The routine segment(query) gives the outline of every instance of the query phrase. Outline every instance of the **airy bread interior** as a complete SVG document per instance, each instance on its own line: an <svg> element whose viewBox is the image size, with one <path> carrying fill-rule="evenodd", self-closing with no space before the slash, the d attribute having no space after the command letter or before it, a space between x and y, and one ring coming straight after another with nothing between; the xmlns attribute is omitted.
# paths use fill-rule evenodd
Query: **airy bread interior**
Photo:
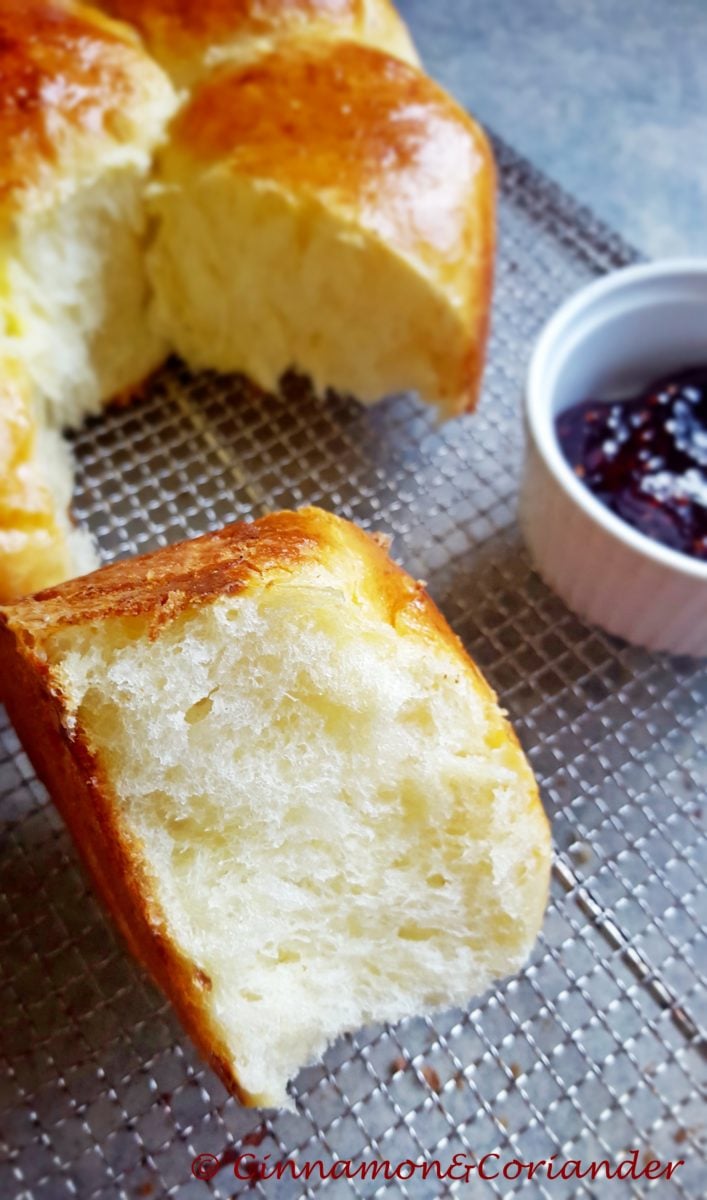
<svg viewBox="0 0 707 1200"><path fill-rule="evenodd" d="M147 280L144 259L144 170L129 166L107 171L91 183L72 188L58 204L37 210L32 206L18 218L16 235L6 255L7 300L4 306L6 351L22 360L46 406L48 419L56 427L75 426L86 414L98 411L105 399L141 382L163 359L166 348L147 320Z"/></svg>
<svg viewBox="0 0 707 1200"><path fill-rule="evenodd" d="M336 580L300 570L289 582L260 586L182 614L148 637L144 617L117 618L60 629L46 641L47 654L76 728L81 728L114 795L119 822L146 874L157 920L208 986L203 1000L242 1087L258 1104L287 1104L286 1081L343 1030L465 1001L523 962L537 932L547 894L547 829L529 768L484 683L446 644L401 634Z"/></svg>
<svg viewBox="0 0 707 1200"><path fill-rule="evenodd" d="M283 373L293 366L310 376L319 391L329 387L353 394L364 403L401 390L412 389L451 414L464 405L469 337L461 307L458 314L430 280L380 237L348 222L333 203L329 208L303 190L301 194L228 170L181 176L177 170L153 203L159 222L150 258L157 326L182 357L193 366L245 372L266 390L275 390ZM450 394L450 379L459 390Z"/></svg>

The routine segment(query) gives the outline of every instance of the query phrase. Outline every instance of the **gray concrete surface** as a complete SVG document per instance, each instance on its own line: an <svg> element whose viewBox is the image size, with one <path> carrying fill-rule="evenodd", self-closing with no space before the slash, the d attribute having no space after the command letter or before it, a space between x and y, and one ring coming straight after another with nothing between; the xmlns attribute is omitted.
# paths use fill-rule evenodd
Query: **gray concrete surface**
<svg viewBox="0 0 707 1200"><path fill-rule="evenodd" d="M654 257L676 254L707 254L707 0L398 0L398 7L409 22L427 68L479 118L591 208L645 254Z"/></svg>

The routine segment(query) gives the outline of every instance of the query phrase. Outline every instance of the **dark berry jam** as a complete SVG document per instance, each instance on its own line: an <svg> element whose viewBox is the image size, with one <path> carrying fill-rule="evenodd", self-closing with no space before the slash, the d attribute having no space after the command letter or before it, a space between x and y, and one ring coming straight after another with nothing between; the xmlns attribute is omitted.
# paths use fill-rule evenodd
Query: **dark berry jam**
<svg viewBox="0 0 707 1200"><path fill-rule="evenodd" d="M561 448L577 476L611 511L645 535L673 549L707 562L707 367L697 367L677 373L652 385L639 397L618 402L585 401L565 411L558 418L556 427Z"/></svg>

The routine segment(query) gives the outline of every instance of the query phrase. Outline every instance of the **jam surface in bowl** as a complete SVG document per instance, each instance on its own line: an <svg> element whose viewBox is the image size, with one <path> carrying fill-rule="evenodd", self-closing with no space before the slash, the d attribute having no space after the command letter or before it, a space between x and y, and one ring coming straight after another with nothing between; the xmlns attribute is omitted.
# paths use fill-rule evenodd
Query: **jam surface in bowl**
<svg viewBox="0 0 707 1200"><path fill-rule="evenodd" d="M691 368L660 380L637 397L617 402L588 400L563 411L555 422L559 444L576 475L611 511L645 535L666 546L707 562L707 366Z"/></svg>

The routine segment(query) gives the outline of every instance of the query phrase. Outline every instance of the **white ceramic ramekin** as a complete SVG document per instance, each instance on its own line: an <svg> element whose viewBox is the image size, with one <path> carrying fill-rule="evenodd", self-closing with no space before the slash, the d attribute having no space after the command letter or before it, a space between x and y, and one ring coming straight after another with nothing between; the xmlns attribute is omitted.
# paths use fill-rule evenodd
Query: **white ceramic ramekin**
<svg viewBox="0 0 707 1200"><path fill-rule="evenodd" d="M546 582L583 618L632 643L651 649L697 656L707 655L707 565L655 542L622 521L597 500L579 480L563 456L554 430L557 414L573 404L587 399L616 398L633 394L672 371L707 364L707 259L674 260L621 269L586 287L564 304L545 327L533 352L528 379L526 413L528 447L520 510L521 525L535 565Z"/></svg>

